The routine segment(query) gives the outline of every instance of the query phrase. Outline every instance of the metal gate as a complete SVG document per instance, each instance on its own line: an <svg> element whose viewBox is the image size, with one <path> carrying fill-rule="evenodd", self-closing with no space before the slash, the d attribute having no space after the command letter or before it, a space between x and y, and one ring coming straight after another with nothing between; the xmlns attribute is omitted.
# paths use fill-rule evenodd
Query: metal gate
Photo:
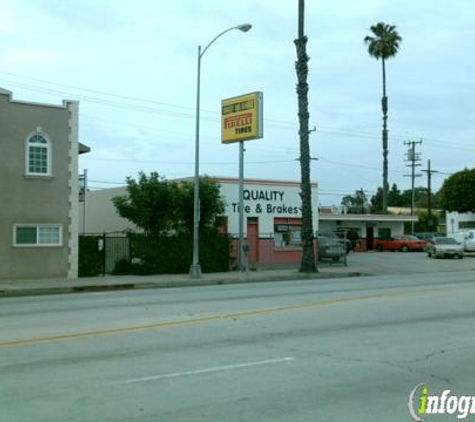
<svg viewBox="0 0 475 422"><path fill-rule="evenodd" d="M124 236L120 237L115 236L113 237L105 235L103 239L104 239L104 273L109 274L113 272L117 264L121 261L127 261L129 264L131 259L130 248L130 239Z"/></svg>

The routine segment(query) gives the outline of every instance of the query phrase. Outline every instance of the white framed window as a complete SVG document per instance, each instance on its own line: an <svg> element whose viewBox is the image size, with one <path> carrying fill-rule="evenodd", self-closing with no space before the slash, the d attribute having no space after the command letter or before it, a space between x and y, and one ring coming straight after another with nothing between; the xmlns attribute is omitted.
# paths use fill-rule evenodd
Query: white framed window
<svg viewBox="0 0 475 422"><path fill-rule="evenodd" d="M28 137L26 144L26 175L47 176L51 176L51 145L49 139L38 130Z"/></svg>
<svg viewBox="0 0 475 422"><path fill-rule="evenodd" d="M62 225L47 225L15 224L13 230L14 246L62 246L63 241L62 236Z"/></svg>

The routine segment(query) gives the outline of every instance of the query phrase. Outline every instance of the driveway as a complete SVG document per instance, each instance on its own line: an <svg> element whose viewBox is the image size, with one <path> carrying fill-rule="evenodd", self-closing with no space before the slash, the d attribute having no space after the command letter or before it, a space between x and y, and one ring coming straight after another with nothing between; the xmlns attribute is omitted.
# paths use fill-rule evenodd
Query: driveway
<svg viewBox="0 0 475 422"><path fill-rule="evenodd" d="M364 252L362 253L350 253L347 258L348 264L347 268L351 271L360 272L364 274L381 275L407 274L420 273L431 273L475 270L475 254L468 254L462 259L440 259L428 258L426 253L422 252L410 252L406 253L398 252Z"/></svg>

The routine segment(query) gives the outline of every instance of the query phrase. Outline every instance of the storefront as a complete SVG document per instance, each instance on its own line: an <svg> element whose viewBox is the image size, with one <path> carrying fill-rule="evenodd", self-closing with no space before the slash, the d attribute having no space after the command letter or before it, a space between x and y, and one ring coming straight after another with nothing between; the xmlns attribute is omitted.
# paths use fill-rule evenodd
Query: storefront
<svg viewBox="0 0 475 422"><path fill-rule="evenodd" d="M404 234L404 223L417 222L417 216L403 215L391 215L387 214L383 215L373 214L345 214L338 212L319 212L319 226L321 231L341 232L350 233L359 239L359 246L357 251L362 251L373 250L373 242L375 238L388 238L394 235L399 235Z"/></svg>
<svg viewBox="0 0 475 422"><path fill-rule="evenodd" d="M247 179L244 184L244 224L243 231L245 243L249 246L248 251L248 261L251 266L268 266L300 263L302 254L301 235L301 212L300 183L294 182ZM118 215L112 202L113 196L126 195L125 187L88 192L86 202L86 212L81 212L80 216L86 216L86 222L81 221L80 227L84 227L86 233L113 233L128 231L140 231L131 222L122 218ZM223 226L223 231L229 234L234 240L233 260L235 259L239 234L239 184L237 178L215 178L220 185L223 197L227 205ZM318 199L317 184L312 184L312 195L313 227L314 231L318 230Z"/></svg>
<svg viewBox="0 0 475 422"><path fill-rule="evenodd" d="M244 238L249 247L248 256L248 264L256 266L295 264L300 263L302 254L301 229L302 225L301 216L301 209L300 184L296 182L273 181L265 180L247 179L244 184ZM226 217L226 230L233 238L237 239L239 234L239 200L238 179L230 178L218 178L217 182L221 185L221 190L227 204ZM318 195L317 186L315 182L312 186L312 197L313 225L314 231L318 230Z"/></svg>

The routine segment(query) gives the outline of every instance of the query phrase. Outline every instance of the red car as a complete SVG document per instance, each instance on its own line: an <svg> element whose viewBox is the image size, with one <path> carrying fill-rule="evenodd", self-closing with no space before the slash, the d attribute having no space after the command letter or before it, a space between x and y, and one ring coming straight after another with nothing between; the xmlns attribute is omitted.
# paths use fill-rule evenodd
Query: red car
<svg viewBox="0 0 475 422"><path fill-rule="evenodd" d="M395 235L388 239L374 239L374 248L380 252L385 250L394 251L400 251L404 252L411 251L424 251L426 244L426 240L421 240L414 236L408 235Z"/></svg>

